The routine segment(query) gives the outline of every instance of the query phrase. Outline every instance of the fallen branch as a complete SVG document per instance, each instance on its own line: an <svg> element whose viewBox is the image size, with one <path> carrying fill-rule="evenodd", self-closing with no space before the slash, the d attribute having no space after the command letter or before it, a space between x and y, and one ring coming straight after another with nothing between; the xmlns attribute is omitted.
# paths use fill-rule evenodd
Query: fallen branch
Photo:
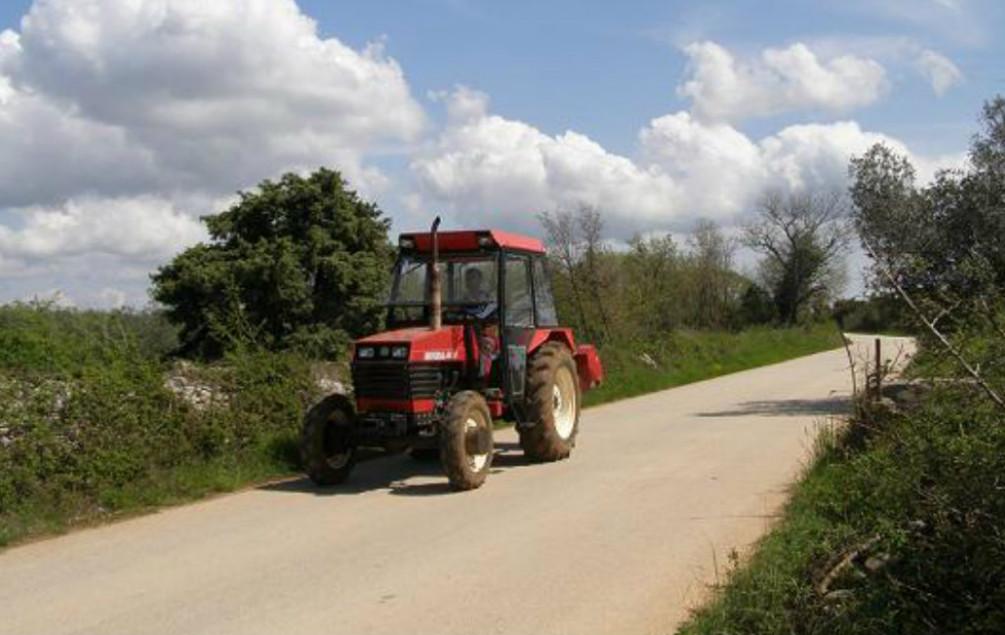
<svg viewBox="0 0 1005 635"><path fill-rule="evenodd" d="M840 558L827 572L815 586L816 593L821 597L827 595L830 586L836 578L858 558L880 540L880 536L876 534L867 540L845 551Z"/></svg>

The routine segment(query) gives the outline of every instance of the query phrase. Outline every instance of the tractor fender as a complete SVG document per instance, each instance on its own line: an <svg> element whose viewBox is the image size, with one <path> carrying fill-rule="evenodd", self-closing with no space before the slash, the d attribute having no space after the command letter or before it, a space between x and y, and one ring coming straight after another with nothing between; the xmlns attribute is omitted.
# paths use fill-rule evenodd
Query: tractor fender
<svg viewBox="0 0 1005 635"><path fill-rule="evenodd" d="M580 389L584 392L600 385L604 378L604 372L602 364L595 347L589 344L581 344L576 349L574 356L579 377Z"/></svg>
<svg viewBox="0 0 1005 635"><path fill-rule="evenodd" d="M528 356L533 354L540 346L548 342L556 341L562 343L568 348L570 352L574 352L576 348L571 328L554 328L552 329L539 329L533 335L527 348Z"/></svg>

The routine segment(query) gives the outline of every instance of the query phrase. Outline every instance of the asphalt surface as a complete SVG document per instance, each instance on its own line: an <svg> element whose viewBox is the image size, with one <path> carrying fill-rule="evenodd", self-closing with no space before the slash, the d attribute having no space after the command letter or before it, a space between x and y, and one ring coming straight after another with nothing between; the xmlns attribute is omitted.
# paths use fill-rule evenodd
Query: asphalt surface
<svg viewBox="0 0 1005 635"><path fill-rule="evenodd" d="M499 432L493 472L483 488L468 493L450 493L437 464L423 464L401 455L360 463L346 486L321 491L300 478L10 549L0 554L0 633L18 635L75 633L112 634L399 633L426 634L513 633L520 634L669 633L727 569L731 550L742 552L769 528L791 483L805 464L816 431L832 415L846 412L850 383L846 353L841 349L587 410L583 414L578 445L569 461L533 466L522 460L513 430ZM902 342L887 338L884 352L891 357Z"/></svg>

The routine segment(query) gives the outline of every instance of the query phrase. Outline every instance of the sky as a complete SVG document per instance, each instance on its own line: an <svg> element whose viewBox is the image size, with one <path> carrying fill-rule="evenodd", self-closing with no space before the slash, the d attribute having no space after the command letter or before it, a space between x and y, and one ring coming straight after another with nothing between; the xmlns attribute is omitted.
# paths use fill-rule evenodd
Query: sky
<svg viewBox="0 0 1005 635"><path fill-rule="evenodd" d="M923 182L941 168L962 167L982 102L1005 89L1005 44L995 35L1005 27L1005 4L972 0L849 0L839 3L783 2L619 2L430 0L349 2L312 0L0 0L0 302L44 296L81 307L145 306L150 273L183 249L207 238L199 217L220 211L263 179L327 166L339 169L362 195L377 202L393 221L392 232L425 228L434 214L444 215L444 227L495 227L538 234L537 213L589 204L601 210L614 244L638 233L684 233L705 217L733 233L752 214L763 191L847 187L847 160L880 141L909 156ZM861 256L851 255L850 293L861 291Z"/></svg>

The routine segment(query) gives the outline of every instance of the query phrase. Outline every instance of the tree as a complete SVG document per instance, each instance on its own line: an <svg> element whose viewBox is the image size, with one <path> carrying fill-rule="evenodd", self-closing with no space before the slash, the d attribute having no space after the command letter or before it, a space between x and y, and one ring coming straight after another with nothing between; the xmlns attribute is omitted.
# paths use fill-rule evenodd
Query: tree
<svg viewBox="0 0 1005 635"><path fill-rule="evenodd" d="M834 294L843 282L843 256L851 236L847 225L845 198L838 192L801 192L785 194L778 192L769 192L762 198L757 218L744 228L744 244L765 256L761 266L762 275L772 294L779 318L785 324L792 325L798 321L802 311L812 300Z"/></svg>
<svg viewBox="0 0 1005 635"><path fill-rule="evenodd" d="M618 262L622 275L618 286L617 305L624 307L626 314L619 323L634 333L666 333L678 327L684 322L686 299L681 287L680 273L682 265L673 237L669 234L661 236L634 236L629 242L629 249Z"/></svg>
<svg viewBox="0 0 1005 635"><path fill-rule="evenodd" d="M605 298L608 294L609 288L607 278L601 270L600 261L607 252L603 240L603 221L600 213L597 209L587 206L581 206L577 213L579 228L581 232L583 247L584 263L586 270L587 283L594 305L598 310L605 337L609 338L611 334L611 322L607 308Z"/></svg>
<svg viewBox="0 0 1005 635"><path fill-rule="evenodd" d="M877 289L898 295L924 329L925 342L948 353L1000 408L1005 409L1005 245L1005 119L1005 99L999 96L985 104L981 117L982 129L972 140L969 168L941 171L929 185L920 188L915 184L913 168L908 160L884 145L875 145L861 157L853 159L850 167L855 224L864 248L872 260Z"/></svg>
<svg viewBox="0 0 1005 635"><path fill-rule="evenodd" d="M741 323L746 325L753 324L758 325L770 323L775 318L775 307L771 295L762 287L755 283L750 283L741 298L740 311Z"/></svg>
<svg viewBox="0 0 1005 635"><path fill-rule="evenodd" d="M569 289L573 306L579 323L577 326L583 330L589 339L593 339L593 331L587 317L584 304L584 282L580 267L582 255L582 242L579 236L579 230L576 220L570 211L559 211L554 213L545 212L538 216L545 230L547 243L552 261L557 267ZM561 285L556 285L556 301L560 301Z"/></svg>
<svg viewBox="0 0 1005 635"><path fill-rule="evenodd" d="M297 348L316 355L331 355L342 349L349 339L380 327L382 306L393 250L388 239L389 222L375 204L363 201L338 172L322 168L306 177L286 173L278 182L263 181L254 192L239 192L239 201L222 213L204 217L212 240L189 248L153 275L153 299L167 306L167 317L181 326L182 352L215 358L239 343L253 343L271 349Z"/></svg>
<svg viewBox="0 0 1005 635"><path fill-rule="evenodd" d="M694 321L696 326L707 328L721 328L729 323L735 300L734 295L738 293L735 282L738 276L732 271L734 247L733 241L726 237L713 221L703 219L697 223L689 239L690 254L693 266L693 299L695 311Z"/></svg>

